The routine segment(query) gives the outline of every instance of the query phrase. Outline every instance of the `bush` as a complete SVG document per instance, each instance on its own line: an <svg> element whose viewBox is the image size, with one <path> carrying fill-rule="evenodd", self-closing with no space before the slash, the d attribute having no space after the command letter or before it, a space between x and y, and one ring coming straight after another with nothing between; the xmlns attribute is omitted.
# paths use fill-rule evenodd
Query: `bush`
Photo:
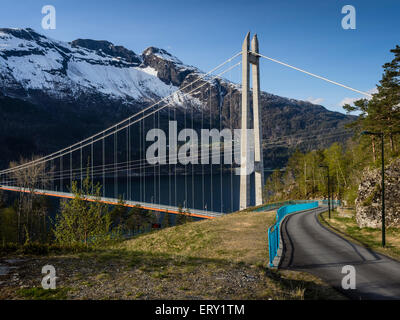
<svg viewBox="0 0 400 320"><path fill-rule="evenodd" d="M355 186L351 186L348 190L346 190L344 197L348 202L349 205L354 205L356 200L358 196L358 185L353 185Z"/></svg>
<svg viewBox="0 0 400 320"><path fill-rule="evenodd" d="M66 200L61 203L61 212L57 215L54 233L57 243L61 245L77 245L81 244L95 246L103 243L111 239L111 234L115 232L112 227L110 212L108 210L108 206L100 202L101 186L95 185L92 193L92 184L89 178L89 173L87 176L83 182L83 189L78 189L76 181L73 182L71 191L75 197L71 200ZM88 201L88 196L94 197L96 201Z"/></svg>

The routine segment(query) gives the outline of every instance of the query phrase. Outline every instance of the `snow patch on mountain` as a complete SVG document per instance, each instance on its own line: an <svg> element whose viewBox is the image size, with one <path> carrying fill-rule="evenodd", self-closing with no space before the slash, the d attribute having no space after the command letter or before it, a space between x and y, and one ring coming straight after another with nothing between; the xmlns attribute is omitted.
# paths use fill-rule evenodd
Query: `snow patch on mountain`
<svg viewBox="0 0 400 320"><path fill-rule="evenodd" d="M27 92L32 89L43 90L48 96L73 98L77 94L97 92L106 95L111 99L133 99L137 101L154 101L167 96L172 95L168 101L181 105L189 98L185 98L181 92L173 94L179 87L161 80L158 76L158 71L153 67L143 64L139 65L131 61L134 53L122 47L114 47L117 52L110 52L116 56L108 55L101 49L92 50L78 45L80 43L90 45L96 45L95 40L82 40L69 43L50 39L41 35L30 29L0 29L0 83L2 87L21 88ZM157 49L157 57L173 63L182 65L181 61L162 49ZM130 55L129 60L118 56L119 50ZM196 104L201 104L197 99L190 97L190 100ZM143 58L134 56L137 61L141 62ZM99 41L100 45L104 45L104 41ZM109 44L107 48L112 48Z"/></svg>
<svg viewBox="0 0 400 320"><path fill-rule="evenodd" d="M104 94L120 97L130 97L137 100L144 96L147 97L152 95L156 95L162 97L169 95L179 89L171 85L167 85L158 79L156 75L148 73L151 72L147 67L145 72L140 68L135 67L123 68L118 68L114 66L107 66L87 63L86 61L73 61L69 61L67 75L71 81L82 87L93 88Z"/></svg>

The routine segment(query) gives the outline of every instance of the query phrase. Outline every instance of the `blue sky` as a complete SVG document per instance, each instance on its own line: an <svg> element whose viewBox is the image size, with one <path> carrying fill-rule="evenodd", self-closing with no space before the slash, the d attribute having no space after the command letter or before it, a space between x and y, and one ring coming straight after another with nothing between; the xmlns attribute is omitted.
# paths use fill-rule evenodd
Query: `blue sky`
<svg viewBox="0 0 400 320"><path fill-rule="evenodd" d="M107 1L101 0L70 1L52 0L41 1L37 0L23 1L2 1L0 16L0 27L30 27L41 33L59 40L70 41L79 38L90 38L100 40L107 40L140 53L148 46L156 46L166 49L186 63L207 71L240 50L243 38L247 31L258 34L261 53L364 91L371 90L381 78L382 64L393 59L389 49L400 43L400 0L373 0L286 0L208 1L180 0L175 1L157 0L148 1L122 0ZM261 65L261 86L264 91L292 98L317 101L331 110L342 111L340 104L344 99L360 98L358 94L264 60ZM43 30L41 26L42 15L41 7L50 4L56 7L57 26L56 30ZM341 8L348 3L356 8L356 30L344 30L341 26L342 17ZM233 80L239 79L239 71L233 71L226 76Z"/></svg>

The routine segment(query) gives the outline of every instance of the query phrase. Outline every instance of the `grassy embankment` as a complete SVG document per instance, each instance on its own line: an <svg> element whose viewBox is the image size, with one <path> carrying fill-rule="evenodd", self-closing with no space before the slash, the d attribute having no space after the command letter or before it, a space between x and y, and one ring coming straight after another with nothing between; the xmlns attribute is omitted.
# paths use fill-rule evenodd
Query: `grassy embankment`
<svg viewBox="0 0 400 320"><path fill-rule="evenodd" d="M59 278L57 284L58 290L54 292L53 298L82 299L342 299L341 295L313 276L303 273L287 271L274 271L266 268L266 262L268 257L266 228L274 222L275 212L241 212L228 215L221 218L190 223L165 229L136 237L113 246L90 252L75 254L23 257L26 261L19 263L17 270L18 278L2 288L0 298L48 299L52 296L32 287L40 287L41 276L41 267L47 263L55 266Z"/></svg>
<svg viewBox="0 0 400 320"><path fill-rule="evenodd" d="M386 228L386 247L382 249L381 242L382 236L381 229L371 228L359 228L356 222L355 215L355 210L351 211L349 217L340 216L337 210L331 212L331 219L328 218L328 212L325 212L318 217L321 223L342 236L347 239L363 246L384 254L395 259L400 260L400 228Z"/></svg>

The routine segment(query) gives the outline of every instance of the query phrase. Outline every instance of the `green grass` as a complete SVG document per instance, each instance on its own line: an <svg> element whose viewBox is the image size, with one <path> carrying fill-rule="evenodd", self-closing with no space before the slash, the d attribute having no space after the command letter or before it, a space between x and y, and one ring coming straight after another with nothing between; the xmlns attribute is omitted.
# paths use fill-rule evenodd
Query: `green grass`
<svg viewBox="0 0 400 320"><path fill-rule="evenodd" d="M40 287L36 287L32 288L24 288L18 289L17 294L19 296L22 298L30 300L63 300L67 299L67 294L70 290L70 288L44 289Z"/></svg>
<svg viewBox="0 0 400 320"><path fill-rule="evenodd" d="M177 261L179 261L179 257L187 259L227 259L233 262L245 262L249 264L254 264L266 261L267 255L266 245L267 241L267 233L266 228L274 221L274 213L265 213L259 212L255 213L241 212L228 215L217 219L205 220L169 228L150 234L141 235L131 240L123 242L114 248L123 249L132 254L131 263L133 265L139 261L137 257L152 253L160 258L164 255L168 256L173 255L177 255Z"/></svg>
<svg viewBox="0 0 400 320"><path fill-rule="evenodd" d="M249 268L260 271L265 279L264 292L258 292L259 298L264 297L265 292L274 291L273 298L292 299L311 298L309 299L328 298L338 299L338 295L320 281L309 274L281 271L273 272L265 267L268 259L267 240L267 228L275 221L275 211L268 212L238 212L216 219L199 221L165 229L158 232L141 235L114 246L115 250L123 250L128 260L128 265L133 268L139 267L140 271L149 272L152 278L167 280L173 279L175 275L181 276L190 273L198 273L200 268L205 268L210 275L225 269L230 265L236 268ZM180 283L176 287L182 291L188 288L186 283ZM275 289L266 289L268 286ZM259 287L253 290L261 290Z"/></svg>
<svg viewBox="0 0 400 320"><path fill-rule="evenodd" d="M355 212L353 211L353 217L342 217L338 215L338 211L336 210L331 212L331 219L328 218L328 212L322 213L319 217L320 222L324 225L348 239L361 245L396 259L400 260L400 228L386 228L386 247L382 248L381 242L382 238L381 228L372 228L366 227L362 228L358 227L355 217Z"/></svg>

